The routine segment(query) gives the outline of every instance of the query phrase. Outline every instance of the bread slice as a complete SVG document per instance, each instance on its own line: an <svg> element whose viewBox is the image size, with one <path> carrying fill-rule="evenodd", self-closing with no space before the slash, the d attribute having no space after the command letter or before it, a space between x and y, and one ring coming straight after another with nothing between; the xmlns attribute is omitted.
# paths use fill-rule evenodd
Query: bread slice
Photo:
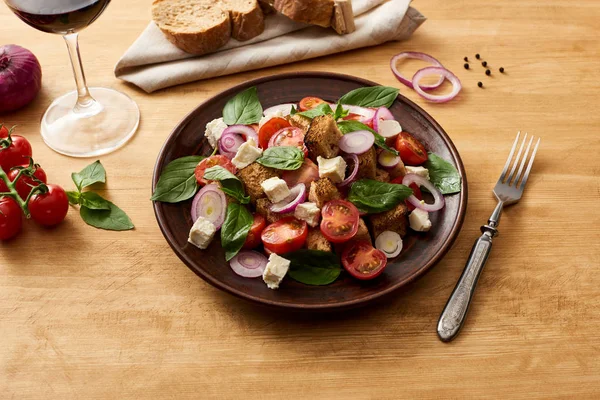
<svg viewBox="0 0 600 400"><path fill-rule="evenodd" d="M274 0L273 7L275 10L293 20L323 27L330 27L332 19L334 15L334 0Z"/></svg>
<svg viewBox="0 0 600 400"><path fill-rule="evenodd" d="M232 26L231 35L235 40L243 41L251 39L261 34L264 30L264 14L257 0L221 0L220 4L222 8L230 13L231 23ZM218 2L208 0L208 3L216 3Z"/></svg>

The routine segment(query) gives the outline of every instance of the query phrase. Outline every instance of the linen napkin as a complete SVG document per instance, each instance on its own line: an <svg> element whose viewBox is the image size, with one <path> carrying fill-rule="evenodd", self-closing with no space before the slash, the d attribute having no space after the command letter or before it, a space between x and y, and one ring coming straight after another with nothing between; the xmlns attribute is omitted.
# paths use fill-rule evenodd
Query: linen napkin
<svg viewBox="0 0 600 400"><path fill-rule="evenodd" d="M293 21L279 14L265 16L265 31L257 37L245 42L241 42L231 39L228 44L214 53L201 56L195 56L184 52L169 42L156 25L152 22L118 62L115 68L115 77L134 84L149 93L165 88L189 82L308 59L368 46L374 46L388 41L406 39L425 21L425 17L409 5L411 0L353 0L353 10L355 17L356 31L347 35L339 35L331 29L307 25Z"/></svg>

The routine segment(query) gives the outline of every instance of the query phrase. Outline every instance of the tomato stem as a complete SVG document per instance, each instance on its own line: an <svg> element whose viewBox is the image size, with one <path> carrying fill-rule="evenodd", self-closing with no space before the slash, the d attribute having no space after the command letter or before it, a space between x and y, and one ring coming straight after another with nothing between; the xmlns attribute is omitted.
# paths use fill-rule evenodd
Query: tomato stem
<svg viewBox="0 0 600 400"><path fill-rule="evenodd" d="M1 195L13 198L22 209L27 218L29 218L30 214L27 206L27 202L23 201L16 190L14 182L11 182L7 175L0 165L0 178L4 181L6 185L9 190L9 192L2 193ZM22 173L20 170L15 180L15 183Z"/></svg>

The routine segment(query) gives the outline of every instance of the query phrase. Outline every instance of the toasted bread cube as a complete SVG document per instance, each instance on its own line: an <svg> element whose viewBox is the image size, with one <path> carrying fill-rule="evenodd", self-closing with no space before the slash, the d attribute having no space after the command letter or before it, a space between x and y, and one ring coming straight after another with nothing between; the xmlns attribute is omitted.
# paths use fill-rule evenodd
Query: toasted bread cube
<svg viewBox="0 0 600 400"><path fill-rule="evenodd" d="M308 249L313 250L318 250L330 252L332 251L331 243L327 240L320 230L319 228L309 228L308 233L306 244Z"/></svg>
<svg viewBox="0 0 600 400"><path fill-rule="evenodd" d="M237 172L237 176L242 182L247 195L250 196L251 203L255 204L258 199L266 196L261 186L261 183L270 178L277 177L277 174L275 170L264 166L256 162L255 162Z"/></svg>
<svg viewBox="0 0 600 400"><path fill-rule="evenodd" d="M296 127L301 129L305 132L307 132L310 126L311 122L310 118L297 114L293 114L295 115L290 115L288 118L288 122L294 127Z"/></svg>
<svg viewBox="0 0 600 400"><path fill-rule="evenodd" d="M312 182L310 188L308 197L310 202L316 203L317 206L320 210L324 205L325 203L332 200L341 198L341 194L337 188L329 178L323 178L316 181Z"/></svg>
<svg viewBox="0 0 600 400"><path fill-rule="evenodd" d="M314 160L319 156L329 159L336 157L339 151L338 143L342 136L343 136L339 130L335 121L331 115L324 115L313 118L305 138L305 143L308 149L310 158Z"/></svg>
<svg viewBox="0 0 600 400"><path fill-rule="evenodd" d="M402 202L394 208L386 212L373 214L369 216L369 221L371 225L374 239L376 238L383 232L387 230L397 232L402 237L406 236L408 224L408 209L404 202Z"/></svg>
<svg viewBox="0 0 600 400"><path fill-rule="evenodd" d="M293 212L287 213L275 213L270 210L270 206L273 204L266 198L261 198L256 200L256 212L265 218L267 222L267 224L271 224L279 220L288 216L293 216L294 214Z"/></svg>
<svg viewBox="0 0 600 400"><path fill-rule="evenodd" d="M383 169L378 168L377 167L376 172L375 180L386 183L390 182L390 175L387 171Z"/></svg>
<svg viewBox="0 0 600 400"><path fill-rule="evenodd" d="M357 179L375 179L376 175L377 157L376 149L372 147L370 150L358 156L359 164L357 175Z"/></svg>

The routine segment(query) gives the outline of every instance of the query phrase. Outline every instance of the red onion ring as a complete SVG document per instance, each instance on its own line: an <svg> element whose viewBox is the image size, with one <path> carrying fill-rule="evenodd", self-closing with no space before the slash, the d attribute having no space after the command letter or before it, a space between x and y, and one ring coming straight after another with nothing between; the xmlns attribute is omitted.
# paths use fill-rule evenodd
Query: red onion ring
<svg viewBox="0 0 600 400"><path fill-rule="evenodd" d="M394 258L398 256L401 252L403 247L403 242L399 234L395 232L391 231L383 231L375 240L375 247L379 250L383 252L388 258ZM396 246L393 250L389 250L386 245L385 245L387 241L392 241Z"/></svg>
<svg viewBox="0 0 600 400"><path fill-rule="evenodd" d="M219 153L231 159L235 157L237 151L242 144L250 138L254 139L257 144L258 142L258 136L255 130L251 126L241 125L232 125L224 130L218 142Z"/></svg>
<svg viewBox="0 0 600 400"><path fill-rule="evenodd" d="M263 255L255 251L240 251L230 262L231 269L237 274L243 277L254 278L262 276L268 262L268 259Z"/></svg>
<svg viewBox="0 0 600 400"><path fill-rule="evenodd" d="M416 92L424 98L432 102L441 103L448 102L458 95L462 88L461 82L458 77L448 70L442 67L428 67L418 70L413 77L413 87ZM453 90L449 94L443 95L437 95L426 93L419 84L419 81L424 77L433 74L440 74L451 82L453 86Z"/></svg>
<svg viewBox="0 0 600 400"><path fill-rule="evenodd" d="M290 189L290 195L285 199L281 201L270 206L270 211L277 213L285 213L294 211L298 205L304 202L307 198L306 187L303 183L299 183Z"/></svg>
<svg viewBox="0 0 600 400"><path fill-rule="evenodd" d="M397 68L397 64L400 60L409 58L412 59L416 59L424 61L429 62L434 65L443 68L443 66L438 60L431 56L424 53L418 52L403 52L396 55L391 59L390 66L393 73L398 80L405 85L409 87L414 89L413 81L408 79L401 74ZM445 78L442 75L437 83L426 85L420 85L421 89L426 90L432 90L438 88L443 82Z"/></svg>
<svg viewBox="0 0 600 400"><path fill-rule="evenodd" d="M445 203L444 197L442 193L428 180L418 175L414 174L408 174L403 177L402 184L408 186L413 183L417 184L420 187L424 187L432 194L434 198L434 204L422 203L413 193L407 200L413 205L417 208L421 209L428 212L438 211L444 207Z"/></svg>
<svg viewBox="0 0 600 400"><path fill-rule="evenodd" d="M203 187L194 197L191 208L191 215L194 223L200 216L205 218L215 225L216 229L220 229L224 221L227 202L225 195L221 190L217 184L210 184ZM221 208L215 213L214 211L209 213L207 208L212 205Z"/></svg>
<svg viewBox="0 0 600 400"><path fill-rule="evenodd" d="M292 107L296 107L296 104L290 103L286 103L288 104L281 104L270 107L264 110L263 113L266 116L274 115L279 113L281 110L282 115L286 116L290 114L291 113L291 109Z"/></svg>
<svg viewBox="0 0 600 400"><path fill-rule="evenodd" d="M379 123L384 120L394 120L394 116L393 115L388 108L384 107L379 107L381 108L378 108L374 115L373 120L373 129L379 133Z"/></svg>
<svg viewBox="0 0 600 400"><path fill-rule="evenodd" d="M357 155L355 154L348 154L343 157L347 164L349 166L351 161L353 163L352 172L337 186L343 187L348 185L353 182L356 178L358 172L359 166L359 160Z"/></svg>
<svg viewBox="0 0 600 400"><path fill-rule="evenodd" d="M362 154L370 150L374 144L375 136L371 132L364 130L360 131L357 131L345 134L339 141L338 144L339 148L346 153L351 154Z"/></svg>
<svg viewBox="0 0 600 400"><path fill-rule="evenodd" d="M342 105L342 109L350 111L348 112L355 114L360 115L359 122L368 125L373 119L375 115L376 110L368 108L352 105Z"/></svg>
<svg viewBox="0 0 600 400"><path fill-rule="evenodd" d="M385 168L393 168L397 166L400 162L400 157L384 150L379 154L378 159L378 163Z"/></svg>

